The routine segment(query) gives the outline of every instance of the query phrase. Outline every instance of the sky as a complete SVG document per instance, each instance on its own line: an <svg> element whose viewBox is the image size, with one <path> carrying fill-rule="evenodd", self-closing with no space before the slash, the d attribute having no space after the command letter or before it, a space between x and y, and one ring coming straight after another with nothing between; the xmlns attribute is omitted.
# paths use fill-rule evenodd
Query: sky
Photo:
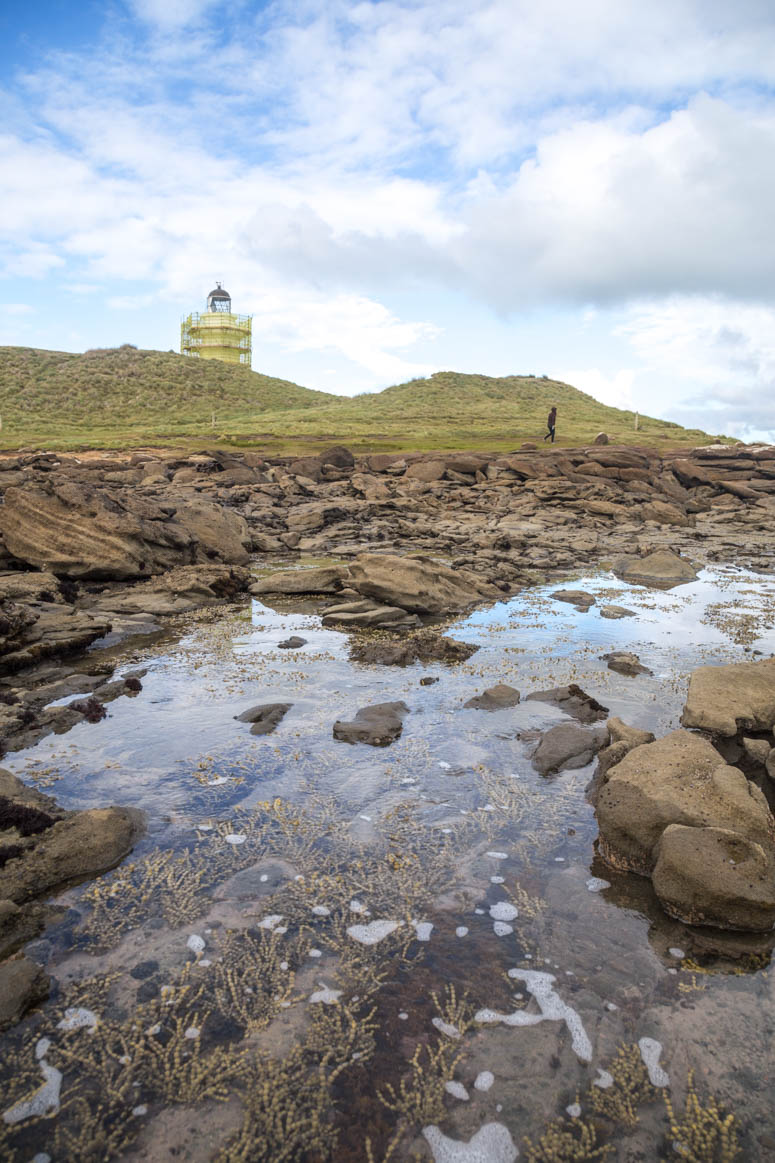
<svg viewBox="0 0 775 1163"><path fill-rule="evenodd" d="M772 0L422 0L81 0L39 0L35 6L2 6L0 20L0 343L76 351L122 344L178 351L180 317L202 308L217 279L231 292L234 310L253 315L253 369L326 391L352 395L439 371L545 375L568 382L607 403L748 440L775 440L775 12Z"/></svg>

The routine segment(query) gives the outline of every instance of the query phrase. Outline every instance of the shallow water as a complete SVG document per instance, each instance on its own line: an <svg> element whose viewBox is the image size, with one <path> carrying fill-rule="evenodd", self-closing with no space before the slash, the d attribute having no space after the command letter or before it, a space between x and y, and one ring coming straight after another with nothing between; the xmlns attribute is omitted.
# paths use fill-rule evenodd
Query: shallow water
<svg viewBox="0 0 775 1163"><path fill-rule="evenodd" d="M71 1159L509 1159L512 1141L528 1159L592 1158L603 1143L621 1160L684 1155L691 1131L681 1127L689 1070L701 1104L735 1112L744 1159L775 1157L775 1120L770 1103L774 1010L767 944L757 939L721 955L700 935L665 917L646 880L609 871L594 855L596 825L584 793L594 767L542 779L529 762L539 732L567 719L556 707L533 701L496 713L462 708L467 698L500 681L527 693L575 681L628 723L663 734L677 726L691 669L775 652L775 582L743 571L719 568L667 593L630 586L606 574L571 583L597 595L599 605L582 614L541 588L459 619L446 632L481 647L465 665L357 666L348 662L348 636L326 628L303 605L235 607L190 618L177 644L151 643L125 659L124 668L148 667L141 694L109 704L109 717L6 759L6 765L73 808L128 803L148 812L149 830L129 862L111 874L62 895L63 918L28 950L59 982L54 997L5 1040L0 1157ZM385 750L336 742L331 725L367 704L400 699L410 707L401 738ZM293 704L274 734L257 738L234 715L269 701ZM44 1114L8 1121L43 1081L44 1068L62 1074L60 1093ZM631 678L608 671L601 653L632 649L654 673ZM627 606L636 616L608 621L597 612L603 602ZM95 1018L70 1030L66 1011L86 1009ZM657 1066L647 1047L625 1051L647 1037L662 1045ZM277 648L290 633L308 639L299 651ZM669 1128L664 1095L672 1096L677 1130ZM587 1145L572 1156L559 1136ZM552 1146L538 1139L559 1118Z"/></svg>

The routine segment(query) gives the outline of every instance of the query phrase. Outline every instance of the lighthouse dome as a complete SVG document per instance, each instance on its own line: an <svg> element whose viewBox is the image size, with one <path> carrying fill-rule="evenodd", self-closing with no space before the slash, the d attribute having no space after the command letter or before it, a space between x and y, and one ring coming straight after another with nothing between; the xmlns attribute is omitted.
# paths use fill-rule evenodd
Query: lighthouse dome
<svg viewBox="0 0 775 1163"><path fill-rule="evenodd" d="M207 298L207 312L220 311L230 312L231 308L231 295L224 289L220 283L216 283L216 288L210 292Z"/></svg>

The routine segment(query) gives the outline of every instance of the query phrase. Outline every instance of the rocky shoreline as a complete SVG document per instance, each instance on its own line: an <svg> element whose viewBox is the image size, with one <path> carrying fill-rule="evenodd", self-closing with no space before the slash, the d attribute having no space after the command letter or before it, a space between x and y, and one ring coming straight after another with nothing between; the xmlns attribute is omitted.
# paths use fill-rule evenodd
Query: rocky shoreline
<svg viewBox="0 0 775 1163"><path fill-rule="evenodd" d="M775 523L775 448L711 447L674 457L602 443L582 449L523 449L509 456L480 453L354 456L342 447L296 461L217 451L182 457L144 454L86 457L28 454L0 460L0 731L3 754L105 715L105 703L141 690L140 670L113 680L113 666L93 648L86 670L68 662L87 648L160 629L160 618L254 594L263 600L313 594L326 626L383 634L354 635L352 657L359 662L393 664L466 658L469 648L433 631L447 617L538 583L604 564L633 582L666 588L694 578L701 564L724 561L772 572ZM614 868L649 876L666 912L685 923L766 932L775 923L775 853L771 782L775 766L775 664L766 660L694 672L680 730L658 741L612 718L603 727L606 709L573 687L528 695L557 705L570 717L539 740L532 762L542 775L599 760L594 787L602 857ZM45 976L16 952L46 923L39 897L116 865L131 848L142 828L141 816L121 807L66 814L54 801L0 771L0 991L8 1000L0 1024L10 1024L46 993ZM387 746L400 735L405 703L387 703L361 709L352 722L337 721L332 734L342 742ZM466 706L484 711L516 704L520 693L502 684L472 698ZM273 729L288 706L255 707L252 733ZM584 609L595 603L584 591L560 590L554 596ZM625 653L608 661L624 674L638 674L638 657ZM297 555L335 560L312 568L289 568ZM630 610L600 606L601 617L627 617Z"/></svg>

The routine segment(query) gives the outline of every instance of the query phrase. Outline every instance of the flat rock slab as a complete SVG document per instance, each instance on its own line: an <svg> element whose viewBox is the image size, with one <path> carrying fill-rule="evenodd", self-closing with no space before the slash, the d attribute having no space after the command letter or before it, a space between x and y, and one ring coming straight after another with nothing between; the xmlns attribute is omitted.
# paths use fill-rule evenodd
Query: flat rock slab
<svg viewBox="0 0 775 1163"><path fill-rule="evenodd" d="M368 599L355 600L357 601L343 603L327 609L322 618L322 625L358 629L386 629L415 628L421 625L418 616L400 607L384 605Z"/></svg>
<svg viewBox="0 0 775 1163"><path fill-rule="evenodd" d="M387 746L401 735L403 718L410 710L403 700L367 706L357 711L353 721L336 721L333 727L333 735L335 739L349 743L360 743L382 747Z"/></svg>
<svg viewBox="0 0 775 1163"><path fill-rule="evenodd" d="M637 616L636 612L624 607L616 605L604 605L599 608L599 616L609 619L618 619Z"/></svg>
<svg viewBox="0 0 775 1163"><path fill-rule="evenodd" d="M613 572L619 577L624 580L658 588L665 589L696 580L698 575L696 570L689 562L668 550L660 550L642 557L622 557L613 563Z"/></svg>
<svg viewBox="0 0 775 1163"><path fill-rule="evenodd" d="M464 704L464 708L479 709L492 711L515 706L520 703L520 691L506 684L497 684L487 689L481 694L473 697Z"/></svg>
<svg viewBox="0 0 775 1163"><path fill-rule="evenodd" d="M567 686L534 692L526 696L526 701L535 700L555 705L567 714L583 723L592 723L607 717L608 709L574 683Z"/></svg>
<svg viewBox="0 0 775 1163"><path fill-rule="evenodd" d="M692 672L686 702L681 718L682 726L697 728L725 737L735 736L739 731L771 731L775 723L775 658L756 662L736 663L723 666L703 666Z"/></svg>
<svg viewBox="0 0 775 1163"><path fill-rule="evenodd" d="M592 761L596 753L608 743L609 735L606 728L587 729L573 724L563 724L549 730L542 738L532 758L533 765L543 776L559 771L583 767Z"/></svg>
<svg viewBox="0 0 775 1163"><path fill-rule="evenodd" d="M613 651L600 656L602 660L607 661L608 669L627 676L636 676L640 674L653 674L651 670L643 665L636 654L626 651Z"/></svg>
<svg viewBox="0 0 775 1163"><path fill-rule="evenodd" d="M581 608L588 608L597 602L594 596L584 591L567 589L555 591L550 595L553 599L571 604Z"/></svg>
<svg viewBox="0 0 775 1163"><path fill-rule="evenodd" d="M454 569L428 557L413 557L390 554L360 554L350 566L350 583L364 596L387 605L396 606L413 613L439 615L461 612L484 600L503 596L495 587L480 581L474 574Z"/></svg>
<svg viewBox="0 0 775 1163"><path fill-rule="evenodd" d="M268 734L274 731L293 704L281 703L272 703L255 706L234 717L237 721L251 723L251 734L258 735Z"/></svg>
<svg viewBox="0 0 775 1163"><path fill-rule="evenodd" d="M293 595L300 594L332 594L338 592L343 586L349 570L344 566L332 566L305 569L278 571L255 581L249 588L250 593L256 596L267 594Z"/></svg>

